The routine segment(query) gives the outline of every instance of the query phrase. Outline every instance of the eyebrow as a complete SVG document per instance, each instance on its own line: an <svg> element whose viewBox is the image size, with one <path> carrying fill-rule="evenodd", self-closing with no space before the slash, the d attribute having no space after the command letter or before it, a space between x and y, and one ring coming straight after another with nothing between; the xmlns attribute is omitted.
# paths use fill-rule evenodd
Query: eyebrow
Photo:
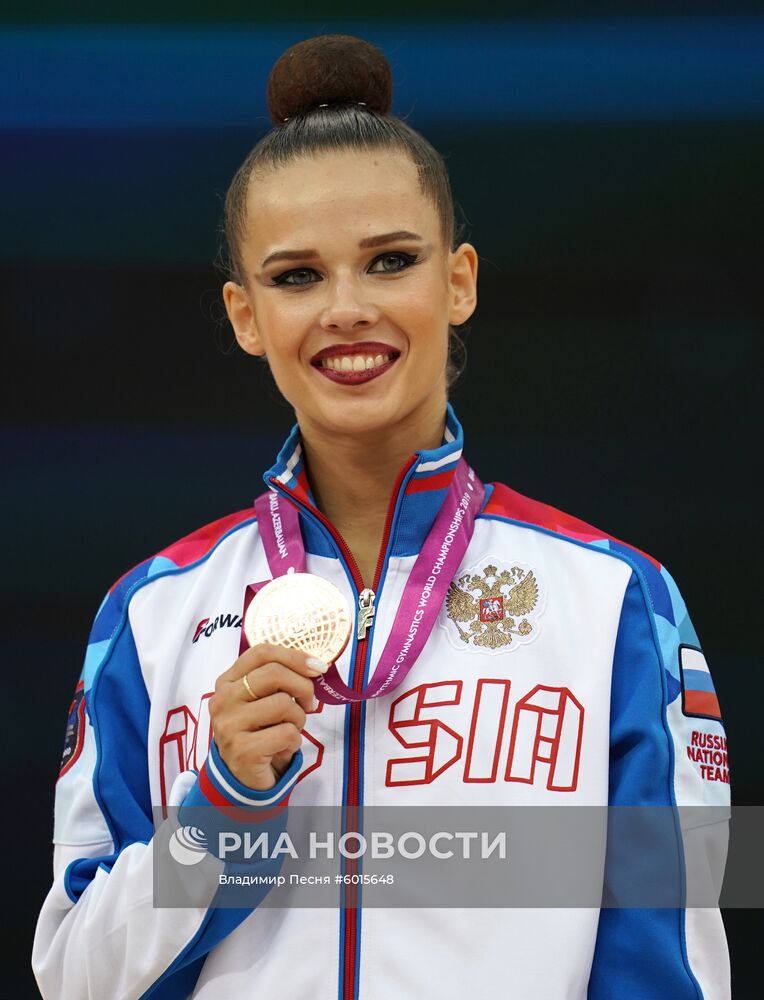
<svg viewBox="0 0 764 1000"><path fill-rule="evenodd" d="M358 248L370 248L396 241L422 241L422 237L410 231L400 230L393 232L365 238L359 241ZM300 260L314 258L320 255L316 249L305 249L303 250L283 250L272 253L262 262L262 267L279 260Z"/></svg>

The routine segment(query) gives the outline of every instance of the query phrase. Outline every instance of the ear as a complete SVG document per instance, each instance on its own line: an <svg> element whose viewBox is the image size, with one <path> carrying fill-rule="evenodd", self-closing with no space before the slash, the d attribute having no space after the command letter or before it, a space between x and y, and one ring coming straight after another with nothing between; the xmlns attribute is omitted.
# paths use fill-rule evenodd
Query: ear
<svg viewBox="0 0 764 1000"><path fill-rule="evenodd" d="M467 243L462 243L457 249L449 254L449 289L450 293L449 324L456 326L466 322L475 311L477 300L477 282L478 256L474 247Z"/></svg>
<svg viewBox="0 0 764 1000"><path fill-rule="evenodd" d="M246 353L256 356L265 356L265 350L262 344L249 295L244 287L232 281L227 281L223 286L222 290L225 307L239 345Z"/></svg>

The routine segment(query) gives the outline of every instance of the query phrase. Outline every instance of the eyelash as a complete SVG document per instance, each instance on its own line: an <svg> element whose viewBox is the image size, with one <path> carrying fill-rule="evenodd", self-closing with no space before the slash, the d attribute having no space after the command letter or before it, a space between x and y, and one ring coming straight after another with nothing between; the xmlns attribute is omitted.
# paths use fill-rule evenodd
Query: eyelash
<svg viewBox="0 0 764 1000"><path fill-rule="evenodd" d="M378 255L372 262L372 265L378 261L391 257L396 257L401 259L405 265L393 271L379 271L373 273L392 274L396 274L401 273L413 265L419 262L419 256L410 254L400 251L395 251ZM273 285L279 286L284 285L291 287L304 287L318 282L312 281L296 283L285 280L294 274L305 273L316 273L314 269L310 268L299 268L297 269L292 269L276 276L272 280Z"/></svg>

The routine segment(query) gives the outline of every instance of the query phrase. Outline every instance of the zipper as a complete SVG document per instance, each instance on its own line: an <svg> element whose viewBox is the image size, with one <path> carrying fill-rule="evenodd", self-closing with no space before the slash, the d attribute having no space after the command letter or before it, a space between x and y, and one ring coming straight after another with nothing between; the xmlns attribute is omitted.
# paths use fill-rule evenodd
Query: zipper
<svg viewBox="0 0 764 1000"><path fill-rule="evenodd" d="M356 637L358 641L365 640L367 636L367 631L372 624L375 613L375 594L374 590L366 588L359 594L358 607L358 620Z"/></svg>
<svg viewBox="0 0 764 1000"><path fill-rule="evenodd" d="M355 975L358 963L358 947L357 934L358 920L356 898L359 888L351 884L345 900L343 1000L355 1000ZM354 820L351 829L357 829L354 811L360 807L360 736L362 716L366 706L361 702L351 703L348 781L348 805L353 811L348 819ZM369 600L372 614L384 566L400 490L409 472L418 463L418 456L413 456L400 471L392 491ZM367 626L363 638L358 638L352 686L354 690L362 690L371 643ZM346 870L351 876L357 873L360 859L348 859ZM364 621L369 623L373 633L373 624L370 614ZM359 593L359 602L364 595Z"/></svg>
<svg viewBox="0 0 764 1000"><path fill-rule="evenodd" d="M309 508L287 487L273 478L268 481L274 488L285 493L308 516L319 522L336 544L350 571L356 589L359 611L355 653L350 686L359 693L363 687L374 624L375 604L397 506L401 486L413 467L418 463L420 457L414 454L400 470L391 494L377 562L371 588L365 588L358 565L345 541L321 511ZM360 737L363 702L350 702L347 799L343 809L347 828L358 829L355 820L360 803ZM345 886L344 901L343 981L342 1000L355 1000L355 972L358 959L356 885ZM351 876L357 873L358 859L348 858L346 862L346 874Z"/></svg>

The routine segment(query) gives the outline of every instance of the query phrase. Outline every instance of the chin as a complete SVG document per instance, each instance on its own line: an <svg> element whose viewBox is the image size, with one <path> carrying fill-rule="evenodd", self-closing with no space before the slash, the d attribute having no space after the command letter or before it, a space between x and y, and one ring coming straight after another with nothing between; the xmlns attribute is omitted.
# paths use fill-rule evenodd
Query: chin
<svg viewBox="0 0 764 1000"><path fill-rule="evenodd" d="M420 420L427 426L435 407L439 417L445 410L447 400L444 388L438 386L425 396L414 395L410 386L408 392L391 391L386 395L375 398L363 398L349 399L318 407L311 418L337 435L364 435L394 433L399 428L412 432Z"/></svg>
<svg viewBox="0 0 764 1000"><path fill-rule="evenodd" d="M359 435L375 431L382 431L397 424L401 417L400 409L390 401L382 400L358 400L343 402L335 406L321 407L321 413L318 419L327 426L331 425L333 430L344 435L350 433Z"/></svg>

